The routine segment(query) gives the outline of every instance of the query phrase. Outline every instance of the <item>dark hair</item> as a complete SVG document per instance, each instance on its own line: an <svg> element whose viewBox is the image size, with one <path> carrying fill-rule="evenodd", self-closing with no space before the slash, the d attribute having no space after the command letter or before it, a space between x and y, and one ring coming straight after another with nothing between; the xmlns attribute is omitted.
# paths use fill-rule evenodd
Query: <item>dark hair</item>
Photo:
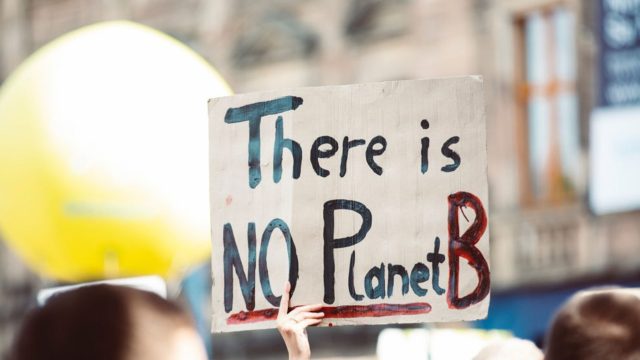
<svg viewBox="0 0 640 360"><path fill-rule="evenodd" d="M635 360L640 359L640 299L633 295L617 291L607 291L574 296L557 313L548 334L545 355L545 360L582 360L599 359Z"/></svg>
<svg viewBox="0 0 640 360"><path fill-rule="evenodd" d="M14 344L12 360L66 359L71 360L81 359L110 360L128 359L134 346L132 342L136 337L136 313L142 309L158 318L164 317L183 324L190 324L190 320L177 305L165 300L154 294L147 292L124 287L107 285L95 285L81 288L56 295L49 300L44 307L36 309L27 315Z"/></svg>

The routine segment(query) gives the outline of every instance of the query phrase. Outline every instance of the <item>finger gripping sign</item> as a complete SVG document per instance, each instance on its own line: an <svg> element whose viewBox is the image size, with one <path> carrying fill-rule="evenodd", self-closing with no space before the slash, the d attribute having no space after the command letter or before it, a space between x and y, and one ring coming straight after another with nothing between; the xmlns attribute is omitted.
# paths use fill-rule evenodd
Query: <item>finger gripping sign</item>
<svg viewBox="0 0 640 360"><path fill-rule="evenodd" d="M298 89L223 97L210 100L210 176L213 286L212 295L214 332L247 330L274 327L285 281L291 281L292 306L322 303L325 316L321 326L471 320L486 317L490 288L485 119L481 77L464 77L447 79L404 81Z"/></svg>

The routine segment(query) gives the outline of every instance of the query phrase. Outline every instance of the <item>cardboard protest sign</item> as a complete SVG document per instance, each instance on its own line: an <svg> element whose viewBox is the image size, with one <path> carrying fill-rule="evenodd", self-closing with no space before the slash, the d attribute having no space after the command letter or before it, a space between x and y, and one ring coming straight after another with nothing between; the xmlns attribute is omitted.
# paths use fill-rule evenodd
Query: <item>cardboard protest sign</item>
<svg viewBox="0 0 640 360"><path fill-rule="evenodd" d="M485 317L490 297L486 139L482 81L478 76L448 79L387 82L357 85L307 88L232 96L210 100L210 170L213 290L213 331L232 331L273 327L284 282L289 279L293 286L292 306L323 302L325 319L321 325L371 324L469 320Z"/></svg>

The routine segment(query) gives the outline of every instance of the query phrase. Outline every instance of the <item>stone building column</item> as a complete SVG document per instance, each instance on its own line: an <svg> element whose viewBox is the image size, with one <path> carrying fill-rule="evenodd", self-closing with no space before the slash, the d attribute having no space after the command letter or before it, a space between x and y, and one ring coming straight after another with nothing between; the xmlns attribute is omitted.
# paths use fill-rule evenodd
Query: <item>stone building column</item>
<svg viewBox="0 0 640 360"><path fill-rule="evenodd" d="M28 11L30 0L0 0L0 81L4 80L26 57L30 51L30 40L28 22Z"/></svg>

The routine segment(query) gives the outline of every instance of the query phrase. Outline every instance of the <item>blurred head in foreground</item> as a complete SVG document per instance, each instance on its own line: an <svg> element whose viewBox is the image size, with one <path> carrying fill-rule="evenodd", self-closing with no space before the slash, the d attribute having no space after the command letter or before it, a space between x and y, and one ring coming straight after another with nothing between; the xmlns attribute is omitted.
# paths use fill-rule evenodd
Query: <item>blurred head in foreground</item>
<svg viewBox="0 0 640 360"><path fill-rule="evenodd" d="M514 359L527 360L542 360L544 357L542 351L536 347L536 345L531 341L515 338L514 338L491 343L482 349L472 360L510 360Z"/></svg>
<svg viewBox="0 0 640 360"><path fill-rule="evenodd" d="M580 293L572 297L557 313L547 336L545 356L545 360L586 360L605 359L632 360L640 359L640 300L637 296L623 290L609 290Z"/></svg>
<svg viewBox="0 0 640 360"><path fill-rule="evenodd" d="M59 294L50 299L44 307L36 309L26 317L24 324L15 341L12 359L17 360L62 359L110 359L114 360L147 359L161 360L186 359L202 360L206 359L205 351L189 316L176 305L152 293L119 286L105 285L94 285Z"/></svg>

